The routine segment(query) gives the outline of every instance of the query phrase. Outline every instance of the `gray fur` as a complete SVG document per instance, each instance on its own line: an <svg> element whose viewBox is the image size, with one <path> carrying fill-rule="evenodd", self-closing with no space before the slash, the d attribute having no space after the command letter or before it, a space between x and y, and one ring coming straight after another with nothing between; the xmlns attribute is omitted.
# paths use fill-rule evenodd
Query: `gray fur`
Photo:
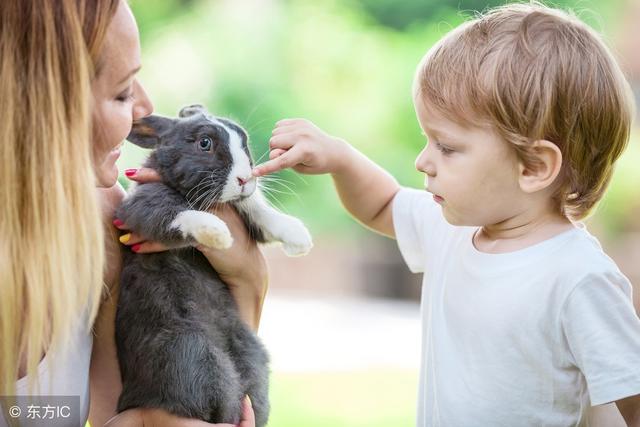
<svg viewBox="0 0 640 427"><path fill-rule="evenodd" d="M127 249L122 252L124 261L116 319L116 340L123 387L118 403L118 412L135 407L157 407L180 416L197 418L214 423L239 423L242 399L248 394L252 400L257 426L264 426L268 418L268 354L255 334L240 318L236 304L228 289L203 255L192 247L203 238L175 227L174 219L187 211L205 211L219 198L221 189L229 179L233 165L229 131L241 136L242 149L250 159L246 132L238 125L228 120L213 117L200 105L184 107L176 119L152 116L136 122L128 139L137 145L154 149L144 165L158 170L163 182L138 185L130 193L115 214L131 229L149 240L161 242L173 249L157 254L136 254ZM305 254L311 247L310 235L298 220L282 214L265 204L257 189L252 195L241 195L229 202L235 205L253 237L259 241L280 240L291 254ZM207 145L205 136L215 142L210 152L201 151L199 144ZM207 221L218 218L204 213Z"/></svg>

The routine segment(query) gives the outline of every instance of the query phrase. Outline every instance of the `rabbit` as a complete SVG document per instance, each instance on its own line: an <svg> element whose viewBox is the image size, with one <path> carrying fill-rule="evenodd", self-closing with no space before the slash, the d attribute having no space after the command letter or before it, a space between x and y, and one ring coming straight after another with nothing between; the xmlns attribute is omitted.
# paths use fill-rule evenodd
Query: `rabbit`
<svg viewBox="0 0 640 427"><path fill-rule="evenodd" d="M205 257L192 246L199 244L215 248L229 248L234 240L225 223L207 210L214 203L231 203L244 221L251 236L259 242L281 242L286 253L291 256L305 255L312 247L311 235L300 220L277 211L266 202L251 174L253 164L247 143L247 131L230 120L213 116L201 105L191 105L180 110L178 118L149 116L135 122L127 139L138 146L154 149L143 165L159 172L162 182L140 184L131 190L114 214L130 228L150 240L161 242L171 250L152 254L136 254L128 250L123 250L123 265L116 316L116 342L123 387L117 406L118 413L133 407L162 408L178 416L198 418L208 422L237 424L240 420L242 399L249 394L258 426L265 426L269 415L268 381L269 372L267 351L254 332L240 319L237 307L229 291Z"/></svg>

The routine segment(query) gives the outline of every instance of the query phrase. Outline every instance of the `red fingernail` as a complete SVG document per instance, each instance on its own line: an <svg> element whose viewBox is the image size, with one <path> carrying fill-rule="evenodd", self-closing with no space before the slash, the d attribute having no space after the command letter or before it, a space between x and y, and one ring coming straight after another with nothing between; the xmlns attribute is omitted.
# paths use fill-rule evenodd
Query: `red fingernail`
<svg viewBox="0 0 640 427"><path fill-rule="evenodd" d="M119 219L115 219L113 222L113 223L116 227L120 227L120 226L124 225L124 222Z"/></svg>
<svg viewBox="0 0 640 427"><path fill-rule="evenodd" d="M141 244L137 244L131 247L132 251L137 253L140 250Z"/></svg>
<svg viewBox="0 0 640 427"><path fill-rule="evenodd" d="M125 170L125 174L127 177L131 177L135 175L137 171L137 169L133 168L135 169L127 169Z"/></svg>

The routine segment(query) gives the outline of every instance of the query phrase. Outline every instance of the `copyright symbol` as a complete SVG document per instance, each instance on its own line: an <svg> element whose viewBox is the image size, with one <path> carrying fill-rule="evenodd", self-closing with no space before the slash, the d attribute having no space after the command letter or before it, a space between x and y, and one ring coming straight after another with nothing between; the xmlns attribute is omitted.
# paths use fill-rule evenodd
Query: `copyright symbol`
<svg viewBox="0 0 640 427"><path fill-rule="evenodd" d="M9 414L12 418L16 418L20 417L21 413L21 411L20 407L16 406L11 406L9 409Z"/></svg>

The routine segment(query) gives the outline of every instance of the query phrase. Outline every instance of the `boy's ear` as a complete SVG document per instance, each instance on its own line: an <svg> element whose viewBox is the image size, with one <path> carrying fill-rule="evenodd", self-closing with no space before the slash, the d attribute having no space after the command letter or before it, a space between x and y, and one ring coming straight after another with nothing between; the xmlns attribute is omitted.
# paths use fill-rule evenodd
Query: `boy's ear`
<svg viewBox="0 0 640 427"><path fill-rule="evenodd" d="M533 193L551 187L559 174L562 166L562 154L558 146L552 142L545 140L539 140L534 142L532 152L534 159L531 165L525 166L521 161L519 165L519 185L522 191L529 193Z"/></svg>
<svg viewBox="0 0 640 427"><path fill-rule="evenodd" d="M131 142L143 148L155 148L159 142L161 137L175 125L175 119L159 116L151 115L135 121L133 123L132 129L126 139Z"/></svg>

